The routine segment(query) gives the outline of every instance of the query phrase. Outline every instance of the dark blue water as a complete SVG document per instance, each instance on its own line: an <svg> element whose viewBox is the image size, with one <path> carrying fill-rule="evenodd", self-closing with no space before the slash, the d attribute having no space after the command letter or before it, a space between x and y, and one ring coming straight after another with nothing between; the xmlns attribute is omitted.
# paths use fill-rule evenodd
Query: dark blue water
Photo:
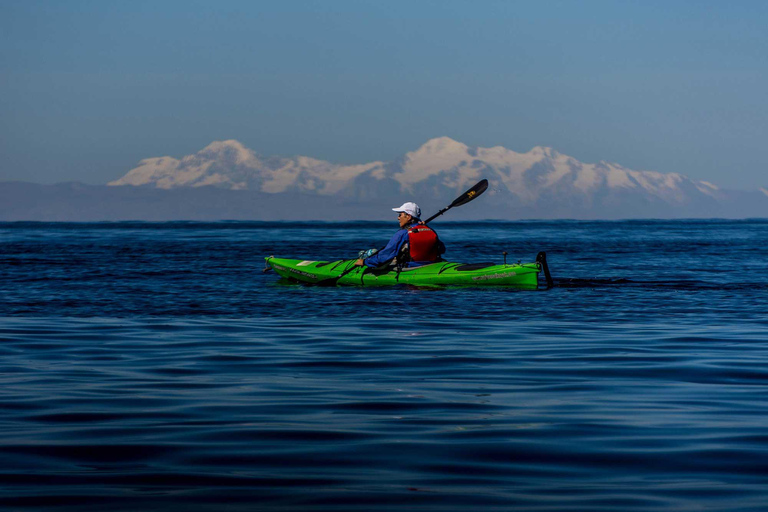
<svg viewBox="0 0 768 512"><path fill-rule="evenodd" d="M354 258L358 250L383 244L397 226L383 223L357 225L236 223L0 224L0 510L402 510L669 511L705 510L762 511L768 509L768 221L436 223L454 261L500 261L506 249L509 261L531 262L539 250L546 250L556 286L549 290L446 288L320 288L286 283L261 272L266 255L320 259Z"/></svg>

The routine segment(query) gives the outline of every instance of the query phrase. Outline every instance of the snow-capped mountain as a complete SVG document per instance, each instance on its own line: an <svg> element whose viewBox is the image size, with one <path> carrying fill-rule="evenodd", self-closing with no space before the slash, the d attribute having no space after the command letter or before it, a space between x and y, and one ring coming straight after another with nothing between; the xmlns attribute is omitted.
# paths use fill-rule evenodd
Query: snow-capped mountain
<svg viewBox="0 0 768 512"><path fill-rule="evenodd" d="M547 147L538 146L525 153L518 153L500 146L488 148L470 147L445 136L428 141L419 148L392 162L374 162L358 165L340 165L303 156L289 158L260 156L235 140L214 142L197 153L180 158L164 157L146 159L120 179L108 184L112 186L127 185L146 186L164 189L209 186L234 190L248 190L276 194L290 192L324 195L339 195L344 198L362 200L384 196L445 199L459 194L482 178L488 178L491 184L489 195L497 196L492 201L498 208L508 201L516 206L551 207L562 211L579 208L665 206L671 207L716 200L723 194L717 186L704 181L695 181L681 174L631 170L613 162L584 163Z"/></svg>
<svg viewBox="0 0 768 512"><path fill-rule="evenodd" d="M236 140L215 141L195 154L186 156L179 160L171 157L149 158L141 161L139 166L133 169L120 179L107 184L112 186L125 185L148 185L164 189L183 187L215 186L232 190L253 190L271 193L280 193L290 191L302 191L327 195L336 193L352 179L365 171L382 166L381 162L355 166L342 166L304 156L290 158L272 157L262 158Z"/></svg>
<svg viewBox="0 0 768 512"><path fill-rule="evenodd" d="M724 190L708 182L693 180L681 174L631 170L613 162L584 163L546 147L535 147L523 154L501 147L471 147L446 137L439 137L393 161L351 165L341 165L302 156L290 158L261 156L234 140L214 142L197 153L180 158L166 157L144 159L123 177L106 185L85 185L77 182L47 185L19 182L0 182L0 220L71 221L136 220L158 221L175 220L319 220L323 221L392 220L391 208L407 201L417 200L426 216L438 211L482 178L490 180L489 190L478 200L451 212L445 220L461 221L487 219L511 220L526 219L726 218L768 217L768 187L753 192Z"/></svg>

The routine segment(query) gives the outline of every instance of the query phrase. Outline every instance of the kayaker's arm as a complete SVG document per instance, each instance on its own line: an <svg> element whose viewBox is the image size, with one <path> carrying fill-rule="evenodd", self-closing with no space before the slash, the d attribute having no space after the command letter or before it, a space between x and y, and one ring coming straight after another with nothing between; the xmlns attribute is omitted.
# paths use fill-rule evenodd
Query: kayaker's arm
<svg viewBox="0 0 768 512"><path fill-rule="evenodd" d="M384 248L375 254L365 259L364 264L371 268L376 268L386 263L395 258L402 245L407 241L408 233L407 229L401 229L396 232Z"/></svg>

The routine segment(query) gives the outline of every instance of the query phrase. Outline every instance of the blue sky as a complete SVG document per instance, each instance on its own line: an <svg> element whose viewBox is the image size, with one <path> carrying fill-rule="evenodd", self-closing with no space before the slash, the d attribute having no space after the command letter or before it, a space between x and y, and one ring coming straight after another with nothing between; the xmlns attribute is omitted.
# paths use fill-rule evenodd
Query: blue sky
<svg viewBox="0 0 768 512"><path fill-rule="evenodd" d="M586 162L613 161L634 169L678 172L728 188L750 189L768 185L768 165L764 156L768 125L768 2L754 1L402 1L161 1L0 0L0 179L46 183L73 181L98 184L120 177L144 158L167 155L178 157L195 152L212 141L235 138L262 155L306 155L341 163L391 160L437 136L448 136L472 146L504 146L519 152L544 144Z"/></svg>

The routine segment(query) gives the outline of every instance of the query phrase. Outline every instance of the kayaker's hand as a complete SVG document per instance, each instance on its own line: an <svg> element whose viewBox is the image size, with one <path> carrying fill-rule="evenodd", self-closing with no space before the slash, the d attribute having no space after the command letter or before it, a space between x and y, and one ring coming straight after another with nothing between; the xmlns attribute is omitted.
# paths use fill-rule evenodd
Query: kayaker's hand
<svg viewBox="0 0 768 512"><path fill-rule="evenodd" d="M359 259L355 261L354 265L357 266L362 266L364 265L364 261L363 259Z"/></svg>

